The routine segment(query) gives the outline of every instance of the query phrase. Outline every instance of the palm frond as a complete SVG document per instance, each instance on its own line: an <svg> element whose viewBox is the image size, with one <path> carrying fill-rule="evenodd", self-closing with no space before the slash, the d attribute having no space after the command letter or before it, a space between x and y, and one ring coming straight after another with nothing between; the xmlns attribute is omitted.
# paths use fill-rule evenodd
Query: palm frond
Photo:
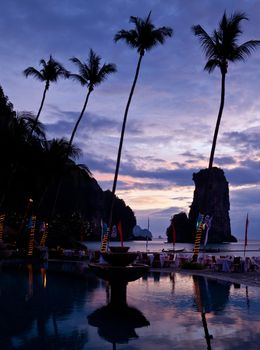
<svg viewBox="0 0 260 350"><path fill-rule="evenodd" d="M144 54L145 51L150 50L154 47L159 44L164 44L166 37L171 37L173 33L172 28L168 27L155 28L154 24L152 23L150 18L151 14L151 10L146 19L144 19L134 16L130 16L130 23L134 24L135 28L128 31L124 30L118 31L114 37L114 41L116 42L119 40L125 40L126 44L133 48L137 48L137 50L140 54Z"/></svg>
<svg viewBox="0 0 260 350"><path fill-rule="evenodd" d="M113 64L104 64L101 68L100 65L101 57L96 54L91 48L89 54L87 63L83 63L75 57L71 58L70 60L77 65L79 70L79 74L70 74L71 78L81 83L82 86L87 84L90 89L93 90L94 86L99 84L111 73L116 72L116 66Z"/></svg>
<svg viewBox="0 0 260 350"><path fill-rule="evenodd" d="M199 25L191 27L194 33L199 38L202 48L208 61L206 64L204 69L211 73L217 65L221 69L222 73L226 73L228 61L234 62L243 60L253 52L259 45L260 41L256 40L251 40L239 46L237 43L239 35L242 33L241 24L241 20L248 20L247 16L242 12L235 12L228 17L225 11L219 24L218 29L214 31L212 36L208 35L204 29Z"/></svg>
<svg viewBox="0 0 260 350"><path fill-rule="evenodd" d="M42 140L43 140L46 138L45 133L45 129L44 124L43 124L38 120L36 124L35 123L36 116L31 112L25 111L21 112L18 112L17 114L17 118L18 122L23 128L27 129L28 136L30 139L31 135L31 130L33 129L35 134L38 135L36 136Z"/></svg>
<svg viewBox="0 0 260 350"><path fill-rule="evenodd" d="M117 71L116 66L115 64L104 64L100 69L96 76L96 83L95 85L99 84L105 80L108 76L108 75Z"/></svg>
<svg viewBox="0 0 260 350"><path fill-rule="evenodd" d="M72 74L71 72L70 77L71 79L78 82L83 86L87 85L88 84L88 80L85 79L82 75L78 74Z"/></svg>
<svg viewBox="0 0 260 350"><path fill-rule="evenodd" d="M251 55L254 50L260 45L260 40L251 40L249 41L244 43L237 48L237 59L239 60L243 60L243 62L246 58L247 57Z"/></svg>
<svg viewBox="0 0 260 350"><path fill-rule="evenodd" d="M47 63L44 59L40 59L40 64L43 68L39 71L33 67L29 67L25 69L23 73L27 78L30 74L31 75L41 81L52 82L56 82L60 77L67 78L69 77L69 73L60 63L55 60L54 60L52 56L51 55Z"/></svg>
<svg viewBox="0 0 260 350"><path fill-rule="evenodd" d="M221 65L220 61L212 59L210 60L208 60L204 68L204 70L208 71L210 74L216 67L220 67Z"/></svg>
<svg viewBox="0 0 260 350"><path fill-rule="evenodd" d="M114 37L114 41L116 42L120 40L124 40L127 44L128 45L133 48L137 48L138 46L138 36L136 31L134 30L127 31L125 30L120 30Z"/></svg>
<svg viewBox="0 0 260 350"><path fill-rule="evenodd" d="M200 25L194 25L196 26L192 26L192 30L195 36L198 36L202 48L204 52L206 57L209 58L213 57L215 52L215 43L213 39L208 34ZM216 41L218 36L217 32L216 31L214 36Z"/></svg>
<svg viewBox="0 0 260 350"><path fill-rule="evenodd" d="M28 76L32 76L37 79L41 81L44 81L45 80L41 72L40 72L33 67L30 67L26 68L23 72L23 73L27 79Z"/></svg>

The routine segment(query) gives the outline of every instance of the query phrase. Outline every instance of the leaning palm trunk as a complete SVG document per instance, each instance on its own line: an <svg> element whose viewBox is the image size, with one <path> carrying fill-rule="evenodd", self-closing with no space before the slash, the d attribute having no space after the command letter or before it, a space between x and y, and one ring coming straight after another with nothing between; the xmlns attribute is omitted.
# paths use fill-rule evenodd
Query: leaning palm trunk
<svg viewBox="0 0 260 350"><path fill-rule="evenodd" d="M93 88L89 88L84 104L80 115L76 123L72 132L68 147L68 154L69 154L71 146L72 146L73 140L78 127L83 116L87 105L90 94L93 90Z"/></svg>
<svg viewBox="0 0 260 350"><path fill-rule="evenodd" d="M140 56L138 62L134 79L130 93L125 110L121 133L120 141L118 151L116 166L113 184L112 191L112 196L110 208L109 219L109 233L113 232L112 231L112 223L113 211L115 200L115 195L120 164L122 148L126 124L128 112L132 98L136 84L138 77L140 69L141 62L144 54L140 52Z"/></svg>
<svg viewBox="0 0 260 350"><path fill-rule="evenodd" d="M197 231L196 235L196 239L194 248L193 261L197 261L200 243L201 241L201 237L200 230L202 233L202 227L204 220L205 217L207 213L207 209L209 197L209 192L211 187L212 175L212 171L214 156L217 140L218 133L221 120L224 106L225 98L225 79L226 73L222 71L221 80L221 95L219 111L215 128L210 157L209 161L208 172L207 181L206 179L204 195L202 201L200 211L201 216L202 214L202 221L200 226Z"/></svg>
<svg viewBox="0 0 260 350"><path fill-rule="evenodd" d="M218 133L221 120L224 106L225 98L225 77L226 75L223 71L222 75L221 84L221 98L218 116L215 129L214 135L212 143L211 153L210 155L209 164L208 168L211 169L213 165L214 156L217 140Z"/></svg>
<svg viewBox="0 0 260 350"><path fill-rule="evenodd" d="M49 83L47 81L45 87L45 89L44 90L42 99L41 104L36 117L34 122L34 126L33 124L31 131L30 136L31 137L35 129L39 118L43 107L46 95L46 93L49 87Z"/></svg>
<svg viewBox="0 0 260 350"><path fill-rule="evenodd" d="M69 158L69 154L71 149L74 137L81 120L85 112L85 111L88 101L90 94L93 90L93 89L89 88L83 107L79 117L76 123L72 132L71 137L69 142L68 147L66 158L68 159ZM53 218L55 214L57 205L57 203L60 193L62 185L63 180L62 177L61 177L58 182L54 200L52 209L51 214L51 218Z"/></svg>

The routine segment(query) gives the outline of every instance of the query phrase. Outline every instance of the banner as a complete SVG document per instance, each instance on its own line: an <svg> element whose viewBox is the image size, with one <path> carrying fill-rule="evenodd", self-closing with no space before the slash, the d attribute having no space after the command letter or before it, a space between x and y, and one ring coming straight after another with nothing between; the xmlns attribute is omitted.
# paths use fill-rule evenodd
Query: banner
<svg viewBox="0 0 260 350"><path fill-rule="evenodd" d="M206 246L208 239L208 234L211 227L212 217L213 219L212 215L211 217L208 215L206 215L204 221L204 231L206 228L206 231L204 243L204 247Z"/></svg>

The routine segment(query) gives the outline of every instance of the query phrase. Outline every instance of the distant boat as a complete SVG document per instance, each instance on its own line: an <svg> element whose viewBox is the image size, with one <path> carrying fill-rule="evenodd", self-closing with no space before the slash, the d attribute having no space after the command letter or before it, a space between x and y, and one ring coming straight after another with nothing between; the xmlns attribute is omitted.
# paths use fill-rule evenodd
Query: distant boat
<svg viewBox="0 0 260 350"><path fill-rule="evenodd" d="M178 249L168 249L164 250L166 249L162 249L162 252L173 253L183 252L185 248L180 248Z"/></svg>

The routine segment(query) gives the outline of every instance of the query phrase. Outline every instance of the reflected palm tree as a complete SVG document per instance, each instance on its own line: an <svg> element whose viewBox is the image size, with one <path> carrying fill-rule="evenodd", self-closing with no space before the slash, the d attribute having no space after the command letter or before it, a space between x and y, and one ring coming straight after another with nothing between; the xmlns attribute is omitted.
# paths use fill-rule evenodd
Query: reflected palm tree
<svg viewBox="0 0 260 350"><path fill-rule="evenodd" d="M207 347L208 350L211 350L211 341L213 338L213 336L209 333L208 328L206 317L206 306L205 308L203 297L202 297L200 285L201 285L201 280L199 280L198 276L193 276L194 287L194 291L196 303L198 308L198 310L201 314L201 317L204 330ZM205 283L204 286L207 289L205 277L203 281Z"/></svg>
<svg viewBox="0 0 260 350"><path fill-rule="evenodd" d="M47 62L43 59L40 60L40 64L43 68L41 70L37 70L37 69L33 67L29 67L24 70L23 72L26 78L29 76L32 76L38 80L42 82L45 82L45 86L40 106L37 115L35 119L35 125L32 129L31 134L33 134L36 125L43 107L47 91L49 89L50 83L57 82L59 78L67 78L69 77L69 73L60 63L53 59L53 58L50 54L50 58Z"/></svg>
<svg viewBox="0 0 260 350"><path fill-rule="evenodd" d="M166 37L171 37L174 31L169 27L165 27L155 28L154 24L150 20L151 11L145 20L135 16L130 16L130 23L134 24L135 29L127 30L121 30L116 34L114 38L115 42L122 40L126 42L130 47L136 49L139 54L139 57L134 78L128 99L125 110L124 115L118 151L116 166L112 190L112 199L109 218L109 232L111 232L112 224L112 219L113 209L115 201L115 197L114 195L116 191L117 182L120 164L121 155L126 124L129 109L132 98L134 92L140 69L142 59L146 51L149 51L153 48L159 44L164 44Z"/></svg>
<svg viewBox="0 0 260 350"><path fill-rule="evenodd" d="M210 74L217 66L220 70L221 74L221 94L220 105L216 124L214 134L208 168L211 169L213 165L214 156L217 140L218 133L223 111L225 99L225 81L228 68L228 62L244 61L260 44L260 40L251 40L239 45L237 44L238 38L242 33L241 26L241 20L249 20L243 12L236 12L228 17L227 16L225 11L219 25L218 29L214 31L212 37L199 25L192 26L192 31L199 39L207 60L204 70L208 71Z"/></svg>
<svg viewBox="0 0 260 350"><path fill-rule="evenodd" d="M231 283L227 282L223 283L213 280L208 279L203 276L192 276L193 278L194 294L197 310L201 313L201 317L204 330L205 337L207 345L207 349L210 350L211 348L211 341L213 337L209 332L207 323L206 314L213 312L217 312L224 309L229 299L229 294Z"/></svg>

